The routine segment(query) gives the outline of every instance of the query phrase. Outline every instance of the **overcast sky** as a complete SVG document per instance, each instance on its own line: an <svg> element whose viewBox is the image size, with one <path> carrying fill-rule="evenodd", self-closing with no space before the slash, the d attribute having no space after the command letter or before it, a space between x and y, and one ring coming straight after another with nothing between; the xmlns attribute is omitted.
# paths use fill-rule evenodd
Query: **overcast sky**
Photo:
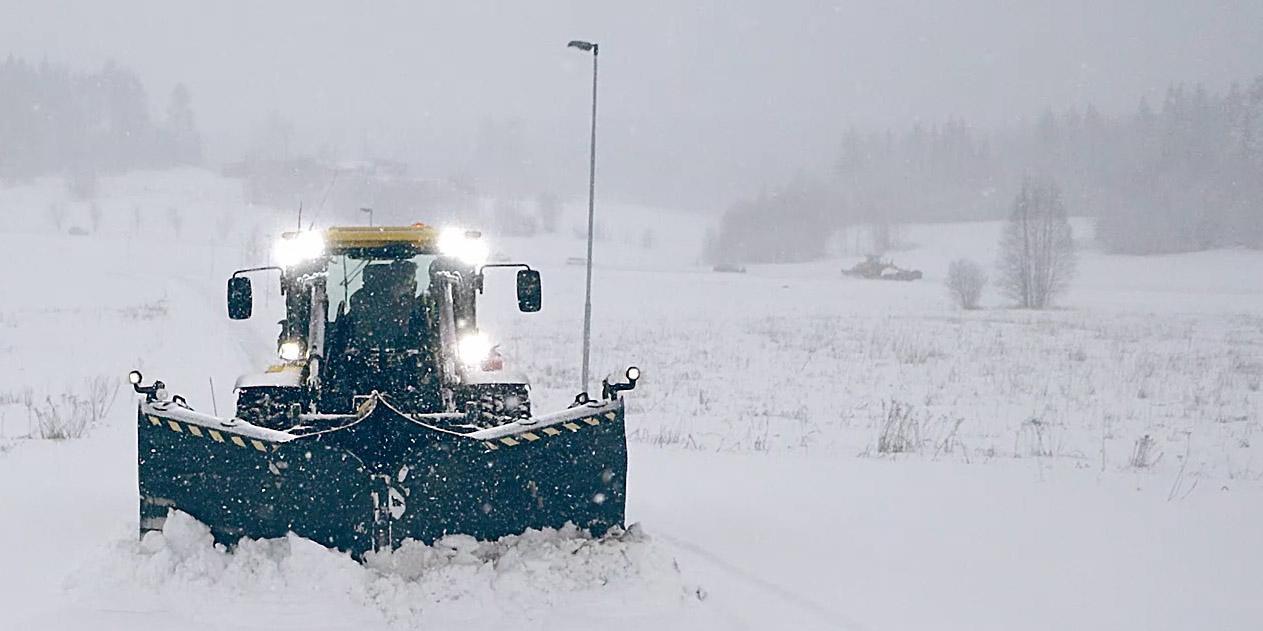
<svg viewBox="0 0 1263 631"><path fill-rule="evenodd" d="M1144 93L1157 103L1169 81L1201 82L1213 89L1263 73L1263 2L1256 0L1067 0L1040 2L889 0L882 2L640 0L636 2L545 0L526 2L341 2L312 0L185 2L175 0L47 1L0 0L0 51L91 67L111 58L140 72L158 110L175 82L186 82L214 159L237 158L253 127L272 109L295 123L303 146L406 158L438 176L469 156L479 123L519 119L533 140L552 140L538 160L578 160L579 185L584 181L590 58L563 46L568 39L583 38L601 42L601 164L609 189L634 196L637 189L729 188L739 195L826 160L845 126L881 129L958 115L978 125L994 126L1091 101L1104 112L1130 111Z"/></svg>

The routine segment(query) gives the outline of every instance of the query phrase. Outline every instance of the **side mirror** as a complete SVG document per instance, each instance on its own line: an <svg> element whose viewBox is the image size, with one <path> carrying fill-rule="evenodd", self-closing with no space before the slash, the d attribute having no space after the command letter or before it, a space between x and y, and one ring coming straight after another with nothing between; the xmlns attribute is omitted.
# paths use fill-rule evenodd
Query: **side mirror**
<svg viewBox="0 0 1263 631"><path fill-rule="evenodd" d="M235 276L228 279L227 294L227 304L229 318L235 320L243 320L251 317L253 304L251 280L243 276Z"/></svg>
<svg viewBox="0 0 1263 631"><path fill-rule="evenodd" d="M523 312L537 312L541 310L541 279L540 274L537 270L525 269L517 271L517 295L519 310Z"/></svg>

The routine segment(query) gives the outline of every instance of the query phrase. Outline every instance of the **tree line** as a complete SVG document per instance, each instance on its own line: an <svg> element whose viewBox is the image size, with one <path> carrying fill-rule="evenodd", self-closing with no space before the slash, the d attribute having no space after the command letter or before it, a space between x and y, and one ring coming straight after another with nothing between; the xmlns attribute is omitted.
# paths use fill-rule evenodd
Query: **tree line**
<svg viewBox="0 0 1263 631"><path fill-rule="evenodd" d="M830 235L853 225L887 226L903 222L995 219L1005 216L1027 176L1056 183L1070 214L1096 218L1098 240L1108 251L1145 254L1240 246L1263 248L1263 79L1261 75L1247 86L1235 85L1218 94L1199 86L1172 84L1157 107L1144 100L1129 114L1108 116L1093 107L1046 112L1008 129L984 131L958 118L936 125L917 124L901 132L865 133L852 129L841 136L835 163L816 169L821 175L799 178L728 209L707 250L712 258L752 261L798 260L823 256Z"/></svg>
<svg viewBox="0 0 1263 631"><path fill-rule="evenodd" d="M178 84L170 93L163 115L158 119L150 114L150 105L144 86L135 72L109 61L96 71L79 71L46 61L35 63L11 56L0 63L0 181L19 181L46 175L65 175L73 181L92 181L97 174L115 173L138 168L152 168L201 163L202 142L195 123L191 97L186 87Z"/></svg>

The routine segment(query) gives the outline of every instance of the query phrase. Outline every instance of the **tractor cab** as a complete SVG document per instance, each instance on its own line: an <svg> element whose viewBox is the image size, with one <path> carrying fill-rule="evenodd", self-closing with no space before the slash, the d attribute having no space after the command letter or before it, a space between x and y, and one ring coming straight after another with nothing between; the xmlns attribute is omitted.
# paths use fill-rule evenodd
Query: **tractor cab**
<svg viewBox="0 0 1263 631"><path fill-rule="evenodd" d="M477 302L486 268L518 266L518 303L523 312L540 310L540 274L523 264L484 265L488 248L478 232L455 229L440 230L421 224L404 227L337 227L326 230L286 233L275 250L279 266L238 271L228 282L228 309L230 317L243 320L252 314L252 290L248 273L279 270L286 311L278 338L278 354L283 363L273 370L278 383L267 383L267 378L256 374L238 384L238 417L267 425L267 420L305 415L352 414L367 398L381 394L402 410L418 414L462 414L461 401L490 399L492 409L501 413L494 421L530 415L526 381L498 373L503 361L478 327ZM300 377L298 385L291 382L295 371Z"/></svg>

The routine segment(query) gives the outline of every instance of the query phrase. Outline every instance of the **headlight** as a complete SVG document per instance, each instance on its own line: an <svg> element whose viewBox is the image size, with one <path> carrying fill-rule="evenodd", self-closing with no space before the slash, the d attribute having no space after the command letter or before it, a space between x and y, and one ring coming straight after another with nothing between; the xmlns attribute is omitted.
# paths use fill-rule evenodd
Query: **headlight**
<svg viewBox="0 0 1263 631"><path fill-rule="evenodd" d="M461 362L469 366L478 366L489 356L492 346L489 339L483 333L474 333L463 336L458 343L457 354Z"/></svg>
<svg viewBox="0 0 1263 631"><path fill-rule="evenodd" d="M438 245L443 255L453 257L467 264L477 266L486 262L489 252L489 247L477 232L469 231L453 227L443 228L439 236Z"/></svg>
<svg viewBox="0 0 1263 631"><path fill-rule="evenodd" d="M279 352L280 357L287 361L298 361L302 356L303 347L301 343L297 341L285 341L280 345Z"/></svg>
<svg viewBox="0 0 1263 631"><path fill-rule="evenodd" d="M322 256L325 252L324 233L317 231L304 231L284 235L276 244L274 252L275 257L280 266L289 267Z"/></svg>
<svg viewBox="0 0 1263 631"><path fill-rule="evenodd" d="M142 373L138 371L134 370L129 372L128 379L130 384L136 385L140 384L143 379Z"/></svg>
<svg viewBox="0 0 1263 631"><path fill-rule="evenodd" d="M638 367L633 366L628 368L626 372L626 376L628 380L633 382L637 381L640 377L641 373Z"/></svg>

